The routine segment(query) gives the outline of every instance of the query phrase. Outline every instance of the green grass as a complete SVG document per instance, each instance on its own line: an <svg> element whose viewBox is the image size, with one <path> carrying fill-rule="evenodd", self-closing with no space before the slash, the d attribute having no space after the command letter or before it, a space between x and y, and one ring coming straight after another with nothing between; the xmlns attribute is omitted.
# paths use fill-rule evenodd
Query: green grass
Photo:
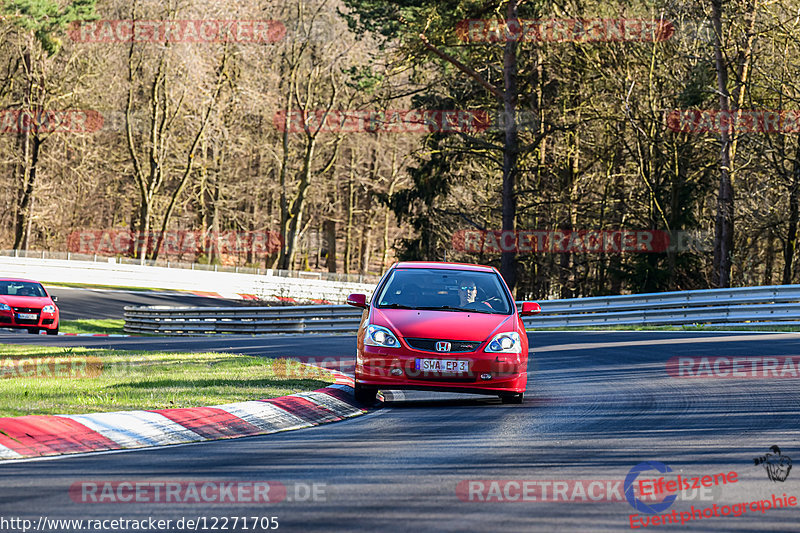
<svg viewBox="0 0 800 533"><path fill-rule="evenodd" d="M193 407L271 398L321 388L335 381L326 373L313 371L289 361L223 353L162 353L106 350L101 349L0 345L0 416L94 413L123 410Z"/></svg>
<svg viewBox="0 0 800 533"><path fill-rule="evenodd" d="M60 322L59 330L64 333L115 334L125 334L124 327L124 319L86 319L84 320L73 320L69 321L65 320Z"/></svg>

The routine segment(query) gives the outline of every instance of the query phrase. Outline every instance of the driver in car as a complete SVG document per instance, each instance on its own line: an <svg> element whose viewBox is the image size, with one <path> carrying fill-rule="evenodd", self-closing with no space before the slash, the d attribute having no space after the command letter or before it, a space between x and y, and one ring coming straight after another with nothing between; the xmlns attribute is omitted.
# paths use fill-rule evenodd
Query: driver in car
<svg viewBox="0 0 800 533"><path fill-rule="evenodd" d="M18 290L17 295L22 296L29 296L31 297L36 296L33 289L27 286L23 286Z"/></svg>
<svg viewBox="0 0 800 533"><path fill-rule="evenodd" d="M490 304L486 302L477 302L477 285L472 281L463 281L459 288L460 307L464 307L473 304L473 308L477 304L482 304L492 308Z"/></svg>

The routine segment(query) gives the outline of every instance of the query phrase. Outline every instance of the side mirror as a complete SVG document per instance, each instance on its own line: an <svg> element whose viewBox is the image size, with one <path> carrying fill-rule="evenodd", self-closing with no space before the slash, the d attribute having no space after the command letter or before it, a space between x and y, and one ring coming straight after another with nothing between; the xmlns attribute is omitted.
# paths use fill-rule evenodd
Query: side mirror
<svg viewBox="0 0 800 533"><path fill-rule="evenodd" d="M346 300L346 304L356 307L363 308L367 308L368 306L366 302L366 294L354 293L348 296Z"/></svg>
<svg viewBox="0 0 800 533"><path fill-rule="evenodd" d="M58 297L56 296L51 296L51 298L54 303L58 301Z"/></svg>
<svg viewBox="0 0 800 533"><path fill-rule="evenodd" d="M541 308L539 304L535 302L523 302L522 307L520 314L522 316L528 316L540 313L541 312Z"/></svg>

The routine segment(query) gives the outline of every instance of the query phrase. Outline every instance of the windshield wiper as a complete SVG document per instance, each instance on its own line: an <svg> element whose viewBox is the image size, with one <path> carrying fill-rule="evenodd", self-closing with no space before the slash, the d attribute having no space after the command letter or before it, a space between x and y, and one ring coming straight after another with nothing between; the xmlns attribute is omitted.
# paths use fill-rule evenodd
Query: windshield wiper
<svg viewBox="0 0 800 533"><path fill-rule="evenodd" d="M455 307L444 305L446 306L435 306L419 307L416 309L427 310L439 310L452 311L471 312L491 314L494 314L494 312L487 309L486 311L478 309Z"/></svg>
<svg viewBox="0 0 800 533"><path fill-rule="evenodd" d="M412 307L397 303L391 303L393 304L384 305L379 308L403 309L417 309L416 307Z"/></svg>

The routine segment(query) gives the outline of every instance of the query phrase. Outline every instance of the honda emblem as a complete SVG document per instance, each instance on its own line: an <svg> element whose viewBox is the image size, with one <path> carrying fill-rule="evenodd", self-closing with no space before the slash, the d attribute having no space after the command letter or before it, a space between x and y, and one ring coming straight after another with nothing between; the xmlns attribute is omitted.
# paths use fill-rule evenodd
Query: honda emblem
<svg viewBox="0 0 800 533"><path fill-rule="evenodd" d="M435 344L436 351L441 352L449 352L451 348L451 343L444 341L440 341Z"/></svg>

